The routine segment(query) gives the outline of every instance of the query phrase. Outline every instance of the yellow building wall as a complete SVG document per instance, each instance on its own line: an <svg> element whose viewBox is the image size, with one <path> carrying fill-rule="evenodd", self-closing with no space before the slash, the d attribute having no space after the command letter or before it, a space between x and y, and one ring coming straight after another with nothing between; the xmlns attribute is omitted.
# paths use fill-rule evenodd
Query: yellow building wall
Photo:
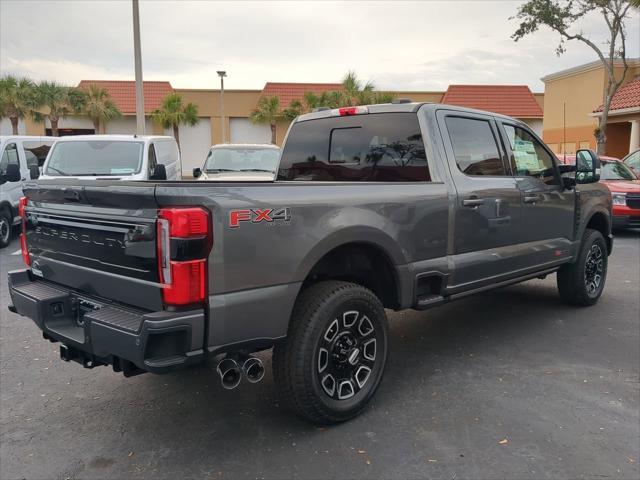
<svg viewBox="0 0 640 480"><path fill-rule="evenodd" d="M595 69L560 78L546 82L543 97L543 140L557 153L569 152L581 147L595 149L596 143L594 132L598 124L597 118L591 116L592 111L602 104L602 94L606 79L604 69L600 67ZM640 64L630 67L625 78L625 83L636 77L640 72ZM618 144L618 133L609 138L607 143ZM616 76L622 76L623 67L615 67ZM566 108L566 124L564 120L564 108ZM616 154L621 149L614 148ZM537 101L539 94L535 94Z"/></svg>

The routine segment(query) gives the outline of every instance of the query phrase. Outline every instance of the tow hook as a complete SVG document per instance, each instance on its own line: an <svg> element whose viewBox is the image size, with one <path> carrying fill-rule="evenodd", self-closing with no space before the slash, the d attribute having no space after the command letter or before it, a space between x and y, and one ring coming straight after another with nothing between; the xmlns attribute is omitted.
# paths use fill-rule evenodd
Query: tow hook
<svg viewBox="0 0 640 480"><path fill-rule="evenodd" d="M60 358L67 362L71 361L75 361L81 364L84 368L91 369L97 366L103 365L105 364L98 360L91 354L86 354L66 345L62 344L60 347Z"/></svg>

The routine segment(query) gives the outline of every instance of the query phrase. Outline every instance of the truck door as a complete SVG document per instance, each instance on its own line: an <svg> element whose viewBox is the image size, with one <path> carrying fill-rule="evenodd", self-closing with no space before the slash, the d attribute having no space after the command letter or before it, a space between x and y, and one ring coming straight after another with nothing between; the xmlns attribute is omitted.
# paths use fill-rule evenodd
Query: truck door
<svg viewBox="0 0 640 480"><path fill-rule="evenodd" d="M437 114L439 126L442 134L450 172L457 191L457 200L453 210L453 234L449 246L449 254L454 264L447 291L453 294L492 283L516 269L517 261L513 246L518 243L521 207L521 196L515 179L509 171L506 153L501 141L495 121L491 116L457 111L440 110Z"/></svg>
<svg viewBox="0 0 640 480"><path fill-rule="evenodd" d="M499 129L504 139L504 143L508 151L511 168L522 198L522 227L519 231L519 242L522 246L523 260L524 266L531 268L564 259L570 256L575 222L575 190L564 189L555 157L539 139L523 125L499 120Z"/></svg>

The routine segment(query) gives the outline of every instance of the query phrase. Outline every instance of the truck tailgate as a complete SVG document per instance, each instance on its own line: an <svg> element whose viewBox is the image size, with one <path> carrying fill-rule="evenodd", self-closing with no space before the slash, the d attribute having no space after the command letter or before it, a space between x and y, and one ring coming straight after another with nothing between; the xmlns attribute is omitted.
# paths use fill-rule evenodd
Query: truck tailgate
<svg viewBox="0 0 640 480"><path fill-rule="evenodd" d="M156 242L156 225L157 209L154 184L137 184L113 182L106 185L90 181L80 182L74 179L73 184L62 181L27 184L24 189L29 202L26 209L26 242L30 255L33 274L52 282L58 283L89 294L150 310L162 310L161 289L159 283Z"/></svg>

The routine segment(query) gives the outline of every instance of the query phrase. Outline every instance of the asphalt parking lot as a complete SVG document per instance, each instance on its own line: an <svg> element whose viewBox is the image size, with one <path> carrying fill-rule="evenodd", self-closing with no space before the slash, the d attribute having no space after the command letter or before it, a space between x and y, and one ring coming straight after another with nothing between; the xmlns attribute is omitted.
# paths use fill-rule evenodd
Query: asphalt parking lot
<svg viewBox="0 0 640 480"><path fill-rule="evenodd" d="M59 360L58 345L44 341L32 321L7 312L6 271L22 267L17 242L0 252L0 283L2 307L0 311L0 478L212 478L448 478L586 478L639 478L640 472L640 232L618 233L604 296L597 306L580 310L563 305L558 298L554 276L517 285L427 311L390 314L391 352L386 374L375 398L362 416L348 423L328 428L316 428L290 415L279 403L269 368L263 383L243 386L229 392L221 388L213 364L165 376L144 375L127 379L105 367L92 370Z"/></svg>

